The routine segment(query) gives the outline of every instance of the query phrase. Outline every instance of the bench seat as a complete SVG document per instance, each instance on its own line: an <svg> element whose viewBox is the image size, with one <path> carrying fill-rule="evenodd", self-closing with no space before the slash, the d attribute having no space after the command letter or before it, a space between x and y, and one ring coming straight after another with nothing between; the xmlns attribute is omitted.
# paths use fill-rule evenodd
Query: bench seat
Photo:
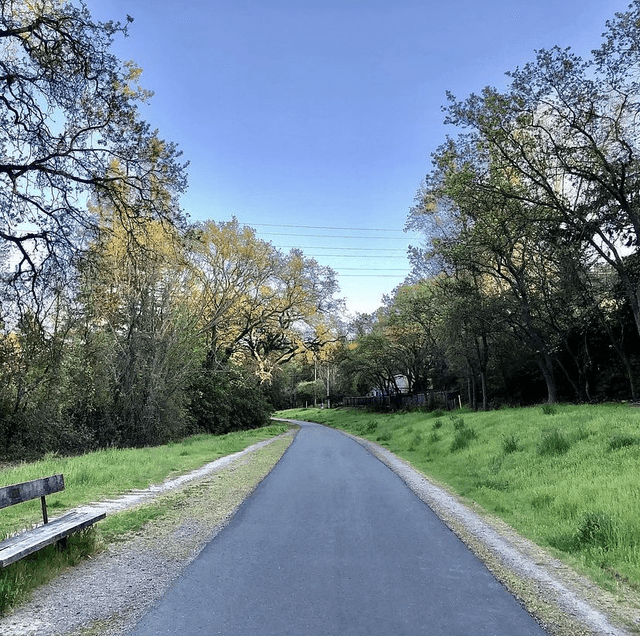
<svg viewBox="0 0 640 636"><path fill-rule="evenodd" d="M87 528L105 517L107 513L91 513L73 511L31 530L0 542L0 567L4 567L26 556L60 540L77 531Z"/></svg>

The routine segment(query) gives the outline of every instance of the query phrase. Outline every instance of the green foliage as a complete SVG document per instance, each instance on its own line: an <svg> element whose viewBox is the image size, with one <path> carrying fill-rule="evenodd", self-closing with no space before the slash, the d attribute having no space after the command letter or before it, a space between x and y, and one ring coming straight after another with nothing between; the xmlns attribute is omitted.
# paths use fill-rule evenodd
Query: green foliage
<svg viewBox="0 0 640 636"><path fill-rule="evenodd" d="M440 295L436 323L413 320L434 338L450 371L457 376L457 388L468 387L470 407L488 407L487 395L512 404L534 404L545 394L549 403L541 408L545 415L557 415L555 403L562 399L585 403L638 398L637 378L640 361L640 290L637 286L640 236L640 210L634 205L635 189L618 189L638 164L636 105L621 97L637 91L638 60L634 44L640 37L640 3L634 2L606 22L601 46L582 59L566 46L537 50L533 60L508 73L511 82L503 91L491 86L459 100L450 93L444 121L460 133L448 136L432 155L431 168L418 192L406 226L423 234L423 247L412 250L413 279L422 278L448 292ZM629 151L614 158L611 144ZM411 285L396 295L411 295Z"/></svg>
<svg viewBox="0 0 640 636"><path fill-rule="evenodd" d="M427 438L430 444L434 444L438 442L442 439L441 437L436 430L433 430Z"/></svg>
<svg viewBox="0 0 640 636"><path fill-rule="evenodd" d="M459 431L460 431L465 428L465 422L463 418L461 417L455 416L451 416L451 420L453 425L454 430Z"/></svg>
<svg viewBox="0 0 640 636"><path fill-rule="evenodd" d="M407 447L407 451L415 451L419 448L423 441L423 437L421 433L416 431L412 436Z"/></svg>
<svg viewBox="0 0 640 636"><path fill-rule="evenodd" d="M313 404L320 399L321 402L326 393L325 383L321 380L316 380L314 381L301 381L296 386L296 396L299 402L297 403L308 403Z"/></svg>
<svg viewBox="0 0 640 636"><path fill-rule="evenodd" d="M467 448L472 440L477 439L477 434L473 428L461 427L455 430L456 431L450 446L450 451L453 452Z"/></svg>
<svg viewBox="0 0 640 636"><path fill-rule="evenodd" d="M540 456L558 456L567 453L571 447L571 443L564 434L557 429L553 429L553 430L544 434L538 445L537 451Z"/></svg>
<svg viewBox="0 0 640 636"><path fill-rule="evenodd" d="M369 420L365 425L362 430L362 433L365 434L369 435L375 432L378 428L379 424L377 420Z"/></svg>
<svg viewBox="0 0 640 636"><path fill-rule="evenodd" d="M582 516L580 520L574 536L575 545L575 549L579 550L585 547L593 548L594 547L605 550L609 550L615 548L617 535L614 519L608 513L587 511Z"/></svg>
<svg viewBox="0 0 640 636"><path fill-rule="evenodd" d="M196 430L218 435L237 430L243 430L265 426L268 422L271 409L256 379L230 366L217 369L202 368L193 380L190 391L191 401L189 408Z"/></svg>
<svg viewBox="0 0 640 636"><path fill-rule="evenodd" d="M511 434L503 436L502 441L502 449L505 454L513 453L519 450L519 446L518 441L514 434Z"/></svg>
<svg viewBox="0 0 640 636"><path fill-rule="evenodd" d="M617 434L610 439L608 447L609 447L609 450L618 450L624 448L630 447L636 445L640 443L640 439L636 436L629 434Z"/></svg>

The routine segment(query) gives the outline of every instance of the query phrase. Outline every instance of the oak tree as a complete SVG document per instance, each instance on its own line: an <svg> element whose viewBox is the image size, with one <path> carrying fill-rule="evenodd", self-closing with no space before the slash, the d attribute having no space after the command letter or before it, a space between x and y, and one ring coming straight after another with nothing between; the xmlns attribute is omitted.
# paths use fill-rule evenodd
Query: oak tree
<svg viewBox="0 0 640 636"><path fill-rule="evenodd" d="M180 192L185 186L184 166L179 163L176 145L164 141L139 117L138 104L152 95L136 85L141 71L132 63L123 63L109 50L115 35L126 35L128 23L94 21L84 4L49 0L0 0L0 245L5 252L4 268L15 283L21 281L35 289L38 276L47 267L58 276L98 225L98 218L85 205L90 197L109 206L128 223L144 216L172 223L177 220L177 207L157 192ZM110 169L115 161L119 166L117 173Z"/></svg>

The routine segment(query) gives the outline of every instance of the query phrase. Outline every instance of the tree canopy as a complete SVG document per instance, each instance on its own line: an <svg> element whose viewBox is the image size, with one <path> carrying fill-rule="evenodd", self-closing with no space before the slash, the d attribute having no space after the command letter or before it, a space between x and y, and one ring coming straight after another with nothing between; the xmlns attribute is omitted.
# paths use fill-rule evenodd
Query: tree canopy
<svg viewBox="0 0 640 636"><path fill-rule="evenodd" d="M5 269L11 280L35 286L39 274L47 268L49 276L62 277L70 260L97 228L99 219L86 204L91 199L110 205L126 227L144 216L172 223L180 218L174 195L185 188L185 166L179 163L177 146L159 138L158 133L139 117L138 104L152 95L136 85L141 70L132 63L123 63L109 51L115 35L127 35L127 23L94 21L85 5L49 0L1 0L0 7L0 241Z"/></svg>

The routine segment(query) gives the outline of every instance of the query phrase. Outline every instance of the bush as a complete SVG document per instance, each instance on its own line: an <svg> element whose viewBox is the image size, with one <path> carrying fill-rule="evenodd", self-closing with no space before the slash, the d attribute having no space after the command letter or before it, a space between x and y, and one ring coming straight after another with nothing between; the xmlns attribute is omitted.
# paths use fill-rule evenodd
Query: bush
<svg viewBox="0 0 640 636"><path fill-rule="evenodd" d="M477 438L477 434L475 432L473 428L468 428L464 427L458 429L456 432L450 448L451 452L464 449L469 445L470 441Z"/></svg>
<svg viewBox="0 0 640 636"><path fill-rule="evenodd" d="M377 420L370 420L365 423L364 431L366 434L370 434L375 433L377 429L379 424Z"/></svg>
<svg viewBox="0 0 640 636"><path fill-rule="evenodd" d="M542 456L558 456L567 453L571 446L570 442L561 432L556 429L544 435L538 446L538 454Z"/></svg>
<svg viewBox="0 0 640 636"><path fill-rule="evenodd" d="M221 373L204 367L191 385L191 401L189 410L197 430L217 435L239 430L246 430L268 425L271 409L256 379L230 368Z"/></svg>
<svg viewBox="0 0 640 636"><path fill-rule="evenodd" d="M515 452L519 450L519 446L517 438L512 434L511 435L507 435L503 437L502 442L502 449L505 454L509 454Z"/></svg>
<svg viewBox="0 0 640 636"><path fill-rule="evenodd" d="M459 431L465 428L465 423L463 418L462 417L458 417L452 416L452 420L454 429L457 431Z"/></svg>
<svg viewBox="0 0 640 636"><path fill-rule="evenodd" d="M593 512L589 511L584 514L580 521L574 537L576 548L593 547L609 550L615 547L617 534L613 518L608 514L601 512Z"/></svg>

